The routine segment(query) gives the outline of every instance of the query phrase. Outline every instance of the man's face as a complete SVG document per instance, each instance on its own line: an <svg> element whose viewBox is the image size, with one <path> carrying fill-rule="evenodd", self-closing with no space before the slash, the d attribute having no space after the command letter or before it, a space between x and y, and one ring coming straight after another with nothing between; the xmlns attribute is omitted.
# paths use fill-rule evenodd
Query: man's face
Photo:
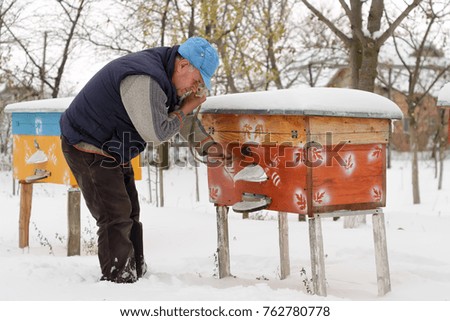
<svg viewBox="0 0 450 321"><path fill-rule="evenodd" d="M197 92L198 89L204 87L204 83L201 75L198 69L191 65L187 59L179 59L181 60L176 60L174 73L172 77L172 82L176 88L177 92L177 96L181 97L189 92Z"/></svg>

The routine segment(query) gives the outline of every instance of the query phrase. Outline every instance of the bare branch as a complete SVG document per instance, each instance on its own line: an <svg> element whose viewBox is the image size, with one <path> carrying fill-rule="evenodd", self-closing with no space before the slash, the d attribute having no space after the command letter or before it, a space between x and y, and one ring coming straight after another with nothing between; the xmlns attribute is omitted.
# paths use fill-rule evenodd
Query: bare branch
<svg viewBox="0 0 450 321"><path fill-rule="evenodd" d="M333 33L335 33L337 37L343 41L346 46L349 47L351 46L351 39L344 34L344 33L337 28L335 24L328 19L317 9L314 6L310 4L308 0L301 0L308 8L310 10L316 15L318 19L325 23L330 29Z"/></svg>
<svg viewBox="0 0 450 321"><path fill-rule="evenodd" d="M344 10L346 14L349 18L352 25L353 24L354 26L355 22L351 20L354 18L353 17L352 13L350 9L345 1L346 0L339 0L339 2Z"/></svg>
<svg viewBox="0 0 450 321"><path fill-rule="evenodd" d="M62 78L69 54L69 50L72 43L73 38L85 4L85 1L89 0L80 0L78 7L70 7L76 10L75 18L70 18L70 14L68 14L69 19L72 24L66 40L64 48L62 54L62 59L57 71L57 74L55 78L55 82L52 94L52 97L56 98L58 95Z"/></svg>
<svg viewBox="0 0 450 321"><path fill-rule="evenodd" d="M378 47L379 46L380 46L392 35L394 31L403 20L408 16L410 12L420 4L423 0L414 0L397 18L389 27L377 40Z"/></svg>

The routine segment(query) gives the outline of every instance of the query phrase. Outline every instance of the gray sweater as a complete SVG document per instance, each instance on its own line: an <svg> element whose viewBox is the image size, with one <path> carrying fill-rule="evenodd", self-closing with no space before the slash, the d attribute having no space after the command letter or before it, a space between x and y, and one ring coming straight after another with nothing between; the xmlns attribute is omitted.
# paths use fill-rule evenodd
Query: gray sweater
<svg viewBox="0 0 450 321"><path fill-rule="evenodd" d="M198 153L201 155L205 155L208 148L214 143L212 137L208 135L198 119L191 114L186 116L182 111L178 110L168 114L166 106L167 96L155 80L148 76L144 75L135 75L126 77L121 83L120 88L122 101L129 116L133 124L140 135L146 142L151 143L156 146L169 139L178 133L187 141L194 143Z"/></svg>

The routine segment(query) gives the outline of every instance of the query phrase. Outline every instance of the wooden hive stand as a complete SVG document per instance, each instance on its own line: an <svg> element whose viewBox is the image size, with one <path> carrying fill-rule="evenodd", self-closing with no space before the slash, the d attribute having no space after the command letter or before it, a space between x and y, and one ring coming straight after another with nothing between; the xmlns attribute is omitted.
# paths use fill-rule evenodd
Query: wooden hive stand
<svg viewBox="0 0 450 321"><path fill-rule="evenodd" d="M211 202L216 205L218 237L219 277L230 276L227 217L229 205L236 212L247 214L253 210L265 209L278 212L280 260L281 279L289 275L289 250L286 212L308 217L312 276L315 294L326 296L324 256L321 218L326 217L350 217L372 215L378 288L378 294L383 295L391 290L384 220L382 209L386 204L386 155L391 129L391 121L403 117L400 108L387 98L371 93L357 90L330 88L303 88L262 92L234 94L212 97L205 102L201 111L202 123L217 143L218 153L233 154L233 162L230 166L211 163L208 167L208 182Z"/></svg>

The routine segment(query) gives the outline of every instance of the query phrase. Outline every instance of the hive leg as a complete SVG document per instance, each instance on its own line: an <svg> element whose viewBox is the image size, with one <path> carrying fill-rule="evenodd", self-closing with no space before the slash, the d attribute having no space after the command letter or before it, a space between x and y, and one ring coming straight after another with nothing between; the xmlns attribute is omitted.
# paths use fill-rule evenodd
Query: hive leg
<svg viewBox="0 0 450 321"><path fill-rule="evenodd" d="M372 218L373 222L373 230L374 240L375 256L377 276L378 291L378 295L382 296L391 291L390 273L389 268L387 249L386 234L384 215L384 213L380 211L379 213L373 214Z"/></svg>
<svg viewBox="0 0 450 321"><path fill-rule="evenodd" d="M279 240L280 254L280 279L284 279L290 275L290 267L289 246L288 231L288 227L287 212L279 212L278 215Z"/></svg>
<svg viewBox="0 0 450 321"><path fill-rule="evenodd" d="M79 188L70 188L68 192L68 240L67 255L70 256L76 255L80 255L80 197L81 197Z"/></svg>
<svg viewBox="0 0 450 321"><path fill-rule="evenodd" d="M20 183L20 206L19 229L19 247L24 248L29 246L29 227L31 212L32 201L33 185L28 183Z"/></svg>
<svg viewBox="0 0 450 321"><path fill-rule="evenodd" d="M216 206L217 228L217 236L218 234L217 243L218 243L217 250L217 255L219 274L219 278L223 278L231 275L230 270L230 260L229 247L228 224L228 206Z"/></svg>
<svg viewBox="0 0 450 321"><path fill-rule="evenodd" d="M327 296L326 286L325 271L324 257L323 242L323 238L321 224L321 219L319 215L315 215L312 219L310 216L308 220L309 224L310 250L311 256L312 275L314 291L315 294L321 296Z"/></svg>

